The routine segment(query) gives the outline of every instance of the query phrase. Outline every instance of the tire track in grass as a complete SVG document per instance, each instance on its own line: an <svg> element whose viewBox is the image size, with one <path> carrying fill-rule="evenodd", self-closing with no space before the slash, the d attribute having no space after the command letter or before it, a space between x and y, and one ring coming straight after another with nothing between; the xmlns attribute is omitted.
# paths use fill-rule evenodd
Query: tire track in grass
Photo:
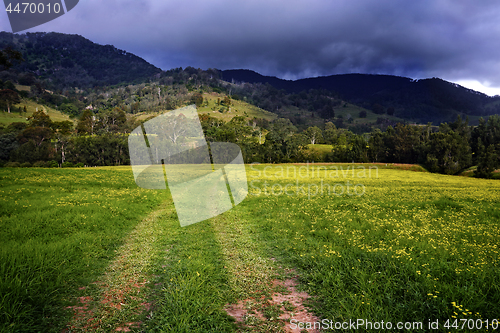
<svg viewBox="0 0 500 333"><path fill-rule="evenodd" d="M158 301L150 282L158 279L152 273L158 271L158 256L165 258L166 239L173 235L166 234L173 232L172 226L177 224L174 207L171 200L165 202L157 209L151 213L124 239L124 243L117 251L116 256L102 277L87 287L81 287L85 294L77 299L79 304L68 308L73 311L73 318L64 332L118 332L139 331L144 329L142 321L157 313L152 308L151 299ZM290 328L290 321L292 317L303 322L313 322L319 320L304 308L302 302L310 296L296 291L297 275L294 270L278 266L274 259L267 257L259 242L252 238L251 228L238 215L237 210L232 210L203 223L209 223L220 249L229 281L231 292L227 295L228 302L224 310L239 323L238 332L300 332ZM184 236L180 232L179 237L189 237L191 242L196 242L194 235L187 231Z"/></svg>
<svg viewBox="0 0 500 333"><path fill-rule="evenodd" d="M230 211L214 219L212 225L226 261L226 267L229 273L229 283L234 293L235 299L225 306L225 311L239 323L239 332L300 332L300 329L292 329L289 321L293 318L301 322L316 322L320 320L307 310L302 303L310 296L306 293L297 291L297 275L294 269L286 268L277 265L274 258L267 258L259 243L252 238L251 231L240 219L235 211ZM307 330L312 333L317 330Z"/></svg>
<svg viewBox="0 0 500 333"><path fill-rule="evenodd" d="M87 287L81 287L80 290L86 290L86 296L78 297L78 304L67 308L73 312L73 318L63 332L101 332L120 331L127 332L140 328L145 312L152 310L149 301L150 291L146 287L152 277L153 266L156 257L164 248L163 243L168 229L165 224L174 221L170 217L174 211L172 201L168 200L142 220L124 240L124 244L117 250L116 257L111 263L102 277Z"/></svg>

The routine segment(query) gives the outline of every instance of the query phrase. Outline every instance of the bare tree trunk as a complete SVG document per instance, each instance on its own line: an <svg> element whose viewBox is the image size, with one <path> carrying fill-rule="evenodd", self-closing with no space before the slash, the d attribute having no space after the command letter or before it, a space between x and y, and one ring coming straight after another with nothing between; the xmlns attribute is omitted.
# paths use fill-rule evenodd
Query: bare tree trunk
<svg viewBox="0 0 500 333"><path fill-rule="evenodd" d="M65 157L64 144L62 144L61 149L62 163L66 162L65 161Z"/></svg>

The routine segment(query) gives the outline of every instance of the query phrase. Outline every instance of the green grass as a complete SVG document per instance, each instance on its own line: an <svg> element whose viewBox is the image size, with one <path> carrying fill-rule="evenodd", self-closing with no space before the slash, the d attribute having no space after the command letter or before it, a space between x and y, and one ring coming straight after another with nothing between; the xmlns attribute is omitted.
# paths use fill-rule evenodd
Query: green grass
<svg viewBox="0 0 500 333"><path fill-rule="evenodd" d="M221 102L224 99L225 95L214 93L204 93L203 98L207 100L209 104L197 108L198 114L207 114L212 117L223 120L225 122L229 122L233 117L240 116L250 119L257 118L265 119L271 121L277 118L277 115L242 101L236 100L231 100L232 104L229 111L222 104L217 106L217 101L219 98ZM139 113L133 116L136 120L144 120L153 116L157 116L168 111L163 111L161 112ZM223 112L218 112L223 106L226 110Z"/></svg>
<svg viewBox="0 0 500 333"><path fill-rule="evenodd" d="M339 118L341 115L344 120L344 125L351 125L362 124L375 125L378 118L386 118L392 121L399 122L404 122L404 119L384 114L379 115L367 109L345 102L343 105L335 108L335 118ZM321 128L324 126L324 120L320 117L311 118L311 111L300 109L294 106L289 106L279 110L280 117L295 117L299 116L307 118L307 126L317 126ZM365 118L359 118L359 112L364 111L368 114ZM351 124L347 121L349 114L353 120Z"/></svg>
<svg viewBox="0 0 500 333"><path fill-rule="evenodd" d="M100 274L114 255L114 250L122 243L122 239L144 216L161 202L164 192L145 190L136 187L130 168L112 170L102 169L18 169L1 168L0 173L0 295L0 331L22 331L26 332L54 330L60 329L68 315L63 307L72 303L69 297L79 286L88 284Z"/></svg>
<svg viewBox="0 0 500 333"><path fill-rule="evenodd" d="M345 124L347 124L348 114L353 118L353 124L375 124L378 118L386 118L392 121L401 122L404 121L400 118L386 114L377 114L369 110L349 103L345 103L346 106L342 106L335 109L335 117L342 115ZM365 118L359 118L359 112L364 111L368 114Z"/></svg>
<svg viewBox="0 0 500 333"><path fill-rule="evenodd" d="M89 316L102 320L92 331L115 331L128 321L142 324L138 330L160 332L283 332L283 322L275 318L284 310L293 310L292 304L273 305L266 302L281 287L273 287L273 280L298 276L300 288L314 297L308 304L318 317L340 321L359 318L386 322L439 320L442 326L435 332L444 332L443 323L447 319L499 320L500 288L500 185L497 181L428 173L417 166L395 165L326 164L322 165L298 164L294 165L252 165L247 168L250 192L247 199L231 210L211 219L181 229L168 191L141 190L134 185L129 167L80 169L1 169L1 258L2 329L15 331L58 330L70 320L64 310L77 296L90 295L94 301ZM243 300L250 311L263 313L264 320L248 315L244 324L237 324L223 311L226 306ZM123 306L120 310L100 303L110 295ZM130 291L130 279L146 283L144 288ZM162 200L162 208L140 222ZM149 311L139 310L143 301L153 304ZM117 290L128 290L129 296L117 294Z"/></svg>
<svg viewBox="0 0 500 333"><path fill-rule="evenodd" d="M324 161L328 155L332 152L333 147L332 145L324 144L308 144L307 146L307 150L305 153L310 157L311 161L311 162L315 162L319 160Z"/></svg>
<svg viewBox="0 0 500 333"><path fill-rule="evenodd" d="M332 151L333 146L332 145L324 144L308 144L307 147L311 150L315 150L319 152L324 154L331 153Z"/></svg>
<svg viewBox="0 0 500 333"><path fill-rule="evenodd" d="M253 225L272 252L284 262L300 269L302 284L318 299L314 311L322 317L343 321L355 318L363 318L375 321L411 321L444 320L449 318L498 319L499 312L497 306L500 302L500 223L500 182L401 170L379 169L378 177L361 177L362 173L341 172L311 177L314 166L309 166L310 177L300 178L306 192L298 195L272 195L272 184L293 183L295 178L285 176L277 166L268 166L267 176L256 166L249 176L254 180L253 197L242 203L242 216ZM325 184L339 184L347 190L347 182L365 185L365 195L338 195L326 193L314 195L315 184L319 185L322 179ZM265 196L264 181L269 184ZM280 194L279 187L275 185L274 192ZM306 169L302 169L302 175L306 175Z"/></svg>
<svg viewBox="0 0 500 333"><path fill-rule="evenodd" d="M213 94L204 93L203 96L208 102L208 105L205 105L198 108L198 112L201 114L208 114L213 117L224 120L226 122L230 121L233 117L238 116L242 116L248 118L248 119L259 118L265 119L271 121L277 118L276 114L269 112L255 106L239 100L231 100L230 110L222 113L218 111L224 105L217 105L217 100L219 99L222 101L225 95L218 94L212 93Z"/></svg>
<svg viewBox="0 0 500 333"><path fill-rule="evenodd" d="M160 285L161 289L156 291L153 297L156 305L152 317L146 323L146 331L175 332L269 332L282 332L283 323L272 315L280 310L273 306L269 306L266 302L277 288L272 285L272 280L286 276L286 272L272 261L260 243L255 240L251 224L240 218L238 210L232 210L214 218L183 228L179 228L177 219L173 219L168 228L167 256L158 256L155 285ZM247 306L252 311L261 311L267 319L263 321L251 316L247 318L248 326L244 328L235 324L233 319L228 316L224 310L226 306L240 300L248 300Z"/></svg>
<svg viewBox="0 0 500 333"><path fill-rule="evenodd" d="M156 307L152 317L147 323L147 327L151 330L166 332L230 332L234 330L233 322L222 310L227 300L227 296L230 289L228 285L228 273L224 266L220 250L211 225L205 222L181 229L178 226L178 222L174 219L169 229L169 242L167 256L158 258L155 284L162 287L155 292Z"/></svg>
<svg viewBox="0 0 500 333"><path fill-rule="evenodd" d="M27 109L27 113L11 112L12 113L4 112L0 112L0 124L7 126L14 122L28 122L27 118L31 116L37 109L45 111L50 117L52 121L70 121L74 122L74 119L72 119L67 115L60 112L52 108L42 105L38 104L31 100L27 99L23 99L21 103L15 105L16 108L19 107L23 108L25 105Z"/></svg>

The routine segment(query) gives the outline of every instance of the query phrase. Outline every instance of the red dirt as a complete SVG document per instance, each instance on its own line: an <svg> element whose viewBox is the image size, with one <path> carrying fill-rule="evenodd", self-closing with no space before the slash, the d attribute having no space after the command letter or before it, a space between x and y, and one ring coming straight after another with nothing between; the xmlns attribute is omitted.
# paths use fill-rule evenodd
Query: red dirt
<svg viewBox="0 0 500 333"><path fill-rule="evenodd" d="M268 301L270 305L280 305L284 302L288 302L295 308L291 311L287 311L282 305L281 309L284 313L278 318L285 323L284 332L299 333L302 331L298 328L292 329L290 321L292 318L304 323L309 322L318 322L320 319L311 313L304 307L303 302L310 297L306 292L298 292L296 289L297 283L296 279L289 279L284 281L274 280L273 283L273 287L284 286L288 290L287 294L276 292L272 295L272 300ZM225 310L227 314L234 318L239 323L244 324L246 316L249 315L246 305L250 302L254 303L258 301L252 298L240 301L236 304L233 304L226 306ZM263 321L267 320L260 311L253 310L252 315ZM317 330L309 330L308 333L317 333Z"/></svg>
<svg viewBox="0 0 500 333"><path fill-rule="evenodd" d="M137 299L137 296L131 296L140 294L148 281L141 280L131 279L113 288L99 281L93 282L101 287L103 291L98 302L105 307L104 311L110 313L113 309L120 310L126 302L126 298ZM95 316L99 308L91 296L77 297L81 305L70 306L66 308L73 310L73 317L72 321L68 326L69 329L75 329L79 328L85 332L93 331L100 326L100 321ZM136 323L125 323L115 329L118 331L129 332L133 328L140 328L141 322ZM150 311L152 304L142 301L136 311Z"/></svg>

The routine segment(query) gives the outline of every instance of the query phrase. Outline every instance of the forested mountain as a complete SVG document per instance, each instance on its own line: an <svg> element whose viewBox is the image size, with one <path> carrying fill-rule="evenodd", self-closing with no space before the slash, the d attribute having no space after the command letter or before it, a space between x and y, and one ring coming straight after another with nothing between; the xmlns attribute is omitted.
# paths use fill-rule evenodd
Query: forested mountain
<svg viewBox="0 0 500 333"><path fill-rule="evenodd" d="M262 75L250 70L203 71L192 68L164 72L137 56L109 45L98 45L81 36L56 33L37 33L15 34L0 31L0 49L10 46L22 54L24 61L14 65L11 72L1 72L0 80L31 86L40 81L44 89L61 92L76 88L83 89L157 81L162 77L171 77L174 83L184 84L187 88L200 83L227 87L229 95L234 94L257 106L291 120L296 125L316 123L309 118L317 117L334 122L335 112L347 102L358 107L344 114L344 121L354 117L364 109L380 116L379 122L390 124L398 119L424 124L431 122L435 125L456 120L457 115L476 117L472 123L477 123L477 117L500 113L500 96L492 97L437 78L418 80L402 77L386 75L348 74L303 79L292 81ZM220 78L231 84L214 83ZM343 126L341 120L338 125Z"/></svg>
<svg viewBox="0 0 500 333"><path fill-rule="evenodd" d="M402 77L386 75L346 74L296 80L284 80L274 77L264 76L249 70L226 70L221 72L222 79L228 82L237 83L247 82L252 83L268 84L279 90L283 90L289 93L297 93L313 89L333 92L340 98L378 113L386 113L389 109L394 110L394 115L401 118L424 123L431 122L438 124L444 121L453 121L457 115L484 116L500 113L500 96L490 97L484 94L438 78L418 80Z"/></svg>
<svg viewBox="0 0 500 333"><path fill-rule="evenodd" d="M233 142L241 147L245 163L258 162L274 163L316 161L337 162L419 163L430 171L455 174L474 166L476 177L492 177L500 164L500 116L492 116L485 121L478 116L500 113L500 97L493 98L440 79L413 80L408 78L384 75L347 74L290 81L267 77L248 70L221 71L214 69L179 68L162 71L139 57L113 47L95 44L80 36L51 33L38 33L19 35L0 33L0 119L0 166L23 166L120 165L130 163L127 146L127 138L130 132L142 123L164 112L192 104L197 105L207 141ZM74 121L51 119L45 111L46 107L70 116ZM327 144L325 153L313 147L318 144ZM17 121L11 121L15 113Z"/></svg>
<svg viewBox="0 0 500 333"><path fill-rule="evenodd" d="M13 67L15 71L23 73L23 84L31 85L30 81L34 81L34 77L45 79L52 89L62 89L71 87L86 88L96 86L114 85L121 83L135 83L143 81L162 71L139 57L110 45L99 45L81 36L58 33L38 33L15 34L0 31L0 49L10 46L15 50L20 51L25 61L18 64Z"/></svg>

